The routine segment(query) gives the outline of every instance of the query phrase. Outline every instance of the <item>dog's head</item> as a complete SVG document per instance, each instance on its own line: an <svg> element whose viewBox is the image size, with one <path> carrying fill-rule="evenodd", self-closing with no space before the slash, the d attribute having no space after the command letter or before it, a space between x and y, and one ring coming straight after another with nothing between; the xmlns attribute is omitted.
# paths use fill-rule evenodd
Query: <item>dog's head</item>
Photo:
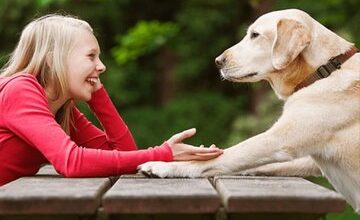
<svg viewBox="0 0 360 220"><path fill-rule="evenodd" d="M287 68L302 52L310 43L311 39L311 33L312 19L309 15L302 11L294 9L278 11L265 14L257 19L248 29L246 36L237 44L228 49L214 60L219 69L223 78L235 82L252 82L264 79L269 80L270 74L276 72L278 73Z"/></svg>

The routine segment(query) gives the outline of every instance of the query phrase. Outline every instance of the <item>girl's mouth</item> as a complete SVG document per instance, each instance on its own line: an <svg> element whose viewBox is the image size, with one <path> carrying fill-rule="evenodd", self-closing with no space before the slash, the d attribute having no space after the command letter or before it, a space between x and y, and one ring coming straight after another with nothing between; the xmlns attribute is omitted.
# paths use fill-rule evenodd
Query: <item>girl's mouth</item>
<svg viewBox="0 0 360 220"><path fill-rule="evenodd" d="M99 78L97 77L90 77L85 80L93 86L98 82Z"/></svg>

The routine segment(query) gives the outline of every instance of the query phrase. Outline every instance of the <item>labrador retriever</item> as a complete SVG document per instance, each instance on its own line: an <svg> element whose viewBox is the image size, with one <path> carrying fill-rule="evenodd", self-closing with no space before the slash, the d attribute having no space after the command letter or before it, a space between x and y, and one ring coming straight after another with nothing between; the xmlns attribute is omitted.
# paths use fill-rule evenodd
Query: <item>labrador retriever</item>
<svg viewBox="0 0 360 220"><path fill-rule="evenodd" d="M266 131L226 149L222 155L217 158L207 161L177 162L149 162L139 166L140 172L161 177L191 177L208 176L239 173L245 175L323 175L328 179L337 191L341 193L357 212L360 212L360 54L355 46L328 29L304 12L295 8L267 13L261 16L249 27L246 35L239 43L224 51L215 61L220 70L221 75L224 79L235 82L253 82L261 80L268 81L279 98L285 101L282 115L274 125Z"/></svg>

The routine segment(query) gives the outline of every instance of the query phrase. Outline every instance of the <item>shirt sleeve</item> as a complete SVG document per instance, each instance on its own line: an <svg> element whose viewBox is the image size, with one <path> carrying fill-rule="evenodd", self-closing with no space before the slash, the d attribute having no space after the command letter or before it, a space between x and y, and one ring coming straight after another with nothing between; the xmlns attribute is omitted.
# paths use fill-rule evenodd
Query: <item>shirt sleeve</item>
<svg viewBox="0 0 360 220"><path fill-rule="evenodd" d="M55 168L61 174L67 177L94 177L118 175L125 173L130 173L135 171L137 166L148 161L172 161L172 155L170 147L165 143L158 147L150 148L145 150L127 151L92 149L86 148L76 145L57 123L49 109L47 99L44 91L34 77L21 77L7 84L3 91L5 95L1 101L2 114L0 116L4 122L5 126L17 136L33 147L40 151Z"/></svg>
<svg viewBox="0 0 360 220"><path fill-rule="evenodd" d="M113 104L104 87L103 87L92 94L92 99L88 103L92 111L96 116L103 127L104 131L101 130L88 121L86 117L75 107L73 111L74 121L74 129L72 129L71 136L74 141L79 145L89 148L110 149L114 149L124 151L136 150L137 148L136 144L130 131Z"/></svg>

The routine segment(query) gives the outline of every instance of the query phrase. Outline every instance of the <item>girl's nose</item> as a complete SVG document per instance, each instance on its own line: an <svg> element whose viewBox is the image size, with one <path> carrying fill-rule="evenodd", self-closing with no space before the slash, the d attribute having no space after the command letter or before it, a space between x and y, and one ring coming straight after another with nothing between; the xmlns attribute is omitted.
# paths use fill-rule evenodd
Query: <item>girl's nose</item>
<svg viewBox="0 0 360 220"><path fill-rule="evenodd" d="M100 71L98 72L102 73L106 70L106 66L104 65L100 59L99 60L99 61L96 67L97 71Z"/></svg>

